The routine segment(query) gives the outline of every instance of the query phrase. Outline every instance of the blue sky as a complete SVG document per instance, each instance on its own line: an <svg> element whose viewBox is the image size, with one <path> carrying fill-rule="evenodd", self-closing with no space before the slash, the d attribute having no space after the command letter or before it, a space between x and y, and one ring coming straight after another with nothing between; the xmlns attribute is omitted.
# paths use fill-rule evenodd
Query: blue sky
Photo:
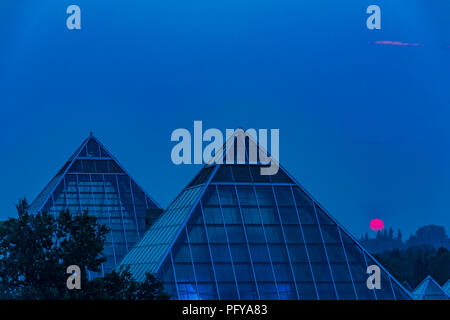
<svg viewBox="0 0 450 320"><path fill-rule="evenodd" d="M450 1L287 1L178 1L149 1L25 0L0 4L0 165L3 169L0 185L0 219L15 215L14 203L24 196L33 199L92 130L151 196L165 207L199 170L201 166L175 166L170 159L170 133L177 128L193 129L193 120L202 120L205 128L280 128L280 158L283 165L337 220L356 236L368 231L370 219L381 218L389 226L408 234L424 224L443 224L450 233L449 197L450 191L450 27L448 23ZM382 9L382 30L368 30L365 25L366 7L377 3ZM82 12L82 30L70 31L66 28L66 7L71 4L80 5ZM377 44L376 41L398 41L408 45Z"/></svg>

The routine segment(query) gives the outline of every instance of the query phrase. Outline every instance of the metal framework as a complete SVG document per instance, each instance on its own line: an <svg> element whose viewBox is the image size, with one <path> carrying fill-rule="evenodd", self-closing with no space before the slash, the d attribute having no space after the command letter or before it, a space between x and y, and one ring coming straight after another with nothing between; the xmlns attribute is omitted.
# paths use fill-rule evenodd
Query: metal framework
<svg viewBox="0 0 450 320"><path fill-rule="evenodd" d="M450 300L450 296L433 278L429 275L417 286L412 293L413 297L417 300Z"/></svg>

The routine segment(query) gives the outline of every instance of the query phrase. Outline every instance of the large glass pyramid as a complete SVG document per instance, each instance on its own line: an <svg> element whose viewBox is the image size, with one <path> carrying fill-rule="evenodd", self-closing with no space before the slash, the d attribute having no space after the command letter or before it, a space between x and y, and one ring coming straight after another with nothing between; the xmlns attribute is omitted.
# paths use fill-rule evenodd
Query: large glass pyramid
<svg viewBox="0 0 450 320"><path fill-rule="evenodd" d="M32 203L30 207L30 213L45 212L56 214L63 210L68 209L72 212L79 212L87 210L98 218L98 222L106 225L110 230L105 241L104 253L107 259L102 266L101 274L88 273L90 277L101 276L112 270L121 259L141 238L151 222L153 217L162 211L157 203L148 196L143 190L127 173L99 141L91 135L80 146L62 168Z"/></svg>
<svg viewBox="0 0 450 320"><path fill-rule="evenodd" d="M417 300L450 300L450 296L444 290L431 276L427 276L414 290L412 293L413 297Z"/></svg>
<svg viewBox="0 0 450 320"><path fill-rule="evenodd" d="M274 175L261 175L261 164L251 164L246 153L244 164L207 164L185 189L181 192L139 242L123 259L119 266L129 266L132 275L138 280L143 280L146 272L155 273L162 281L173 299L362 299L366 300L387 299L412 299L410 294L381 266L381 290L370 290L367 286L367 266L380 264L347 232L282 168Z"/></svg>

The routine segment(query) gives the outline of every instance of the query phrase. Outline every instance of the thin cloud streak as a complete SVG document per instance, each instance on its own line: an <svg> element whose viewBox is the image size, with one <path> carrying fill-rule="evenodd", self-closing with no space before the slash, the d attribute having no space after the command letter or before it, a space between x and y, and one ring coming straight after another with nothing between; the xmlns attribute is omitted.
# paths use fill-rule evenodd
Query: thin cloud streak
<svg viewBox="0 0 450 320"><path fill-rule="evenodd" d="M399 41L395 41L384 40L380 41L375 41L375 44L384 45L401 46L408 46L419 47L423 47L424 45L425 44L417 43L410 43Z"/></svg>

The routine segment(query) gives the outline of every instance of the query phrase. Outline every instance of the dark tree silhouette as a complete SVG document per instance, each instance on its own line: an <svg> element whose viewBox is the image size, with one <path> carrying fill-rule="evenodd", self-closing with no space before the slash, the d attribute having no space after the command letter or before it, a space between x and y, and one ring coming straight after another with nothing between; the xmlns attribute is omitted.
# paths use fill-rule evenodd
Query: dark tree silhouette
<svg viewBox="0 0 450 320"><path fill-rule="evenodd" d="M89 281L86 274L88 270L96 272L100 272L100 267L105 258L102 254L106 235L108 230L106 226L98 224L95 216L89 215L87 211L82 213L72 214L68 211L63 211L57 215L52 215L45 213L29 214L26 198L16 206L19 214L18 218L13 218L0 222L0 298L7 299L162 299L168 298L164 291L160 282L153 276L149 274L144 282L139 283L133 280L127 269L108 274L104 277ZM81 290L68 290L67 285L67 267L71 265L76 265L80 267Z"/></svg>

